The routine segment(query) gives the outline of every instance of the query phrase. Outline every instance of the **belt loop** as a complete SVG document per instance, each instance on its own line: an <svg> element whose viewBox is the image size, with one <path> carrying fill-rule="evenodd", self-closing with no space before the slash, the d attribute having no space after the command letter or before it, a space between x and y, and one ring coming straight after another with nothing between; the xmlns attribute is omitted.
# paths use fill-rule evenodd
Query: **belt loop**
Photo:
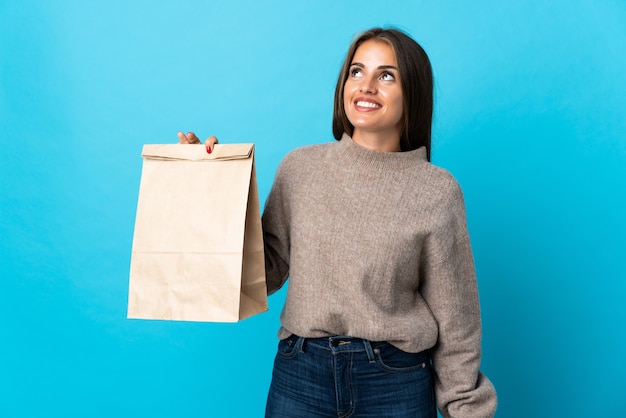
<svg viewBox="0 0 626 418"><path fill-rule="evenodd" d="M304 353L304 346L305 338L303 337L298 336L297 340L296 341L295 349L299 351L300 353Z"/></svg>
<svg viewBox="0 0 626 418"><path fill-rule="evenodd" d="M375 358L374 354L370 341L364 339L363 342L364 347L368 357L369 363L374 363L376 359Z"/></svg>

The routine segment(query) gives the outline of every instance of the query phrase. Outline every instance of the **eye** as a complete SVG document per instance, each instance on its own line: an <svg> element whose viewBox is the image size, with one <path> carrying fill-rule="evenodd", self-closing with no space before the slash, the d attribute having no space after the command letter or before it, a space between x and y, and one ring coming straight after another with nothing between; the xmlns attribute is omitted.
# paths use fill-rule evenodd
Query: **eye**
<svg viewBox="0 0 626 418"><path fill-rule="evenodd" d="M362 76L362 69L358 67L354 66L356 67L352 67L349 72L350 76L350 77L357 78L361 78Z"/></svg>
<svg viewBox="0 0 626 418"><path fill-rule="evenodd" d="M386 71L381 74L380 79L383 81L393 81L395 80L395 76L391 73Z"/></svg>

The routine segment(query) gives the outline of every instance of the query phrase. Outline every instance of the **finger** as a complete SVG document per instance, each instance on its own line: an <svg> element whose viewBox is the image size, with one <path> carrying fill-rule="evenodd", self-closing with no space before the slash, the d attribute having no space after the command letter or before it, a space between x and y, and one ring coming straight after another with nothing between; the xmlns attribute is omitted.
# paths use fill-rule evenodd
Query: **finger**
<svg viewBox="0 0 626 418"><path fill-rule="evenodd" d="M180 130L177 134L178 140L179 140L179 144L189 144L187 136L182 132Z"/></svg>
<svg viewBox="0 0 626 418"><path fill-rule="evenodd" d="M216 143L217 145L218 141L217 137L213 136L210 136L210 137L206 139L205 144L207 152L208 153L210 154L213 150Z"/></svg>
<svg viewBox="0 0 626 418"><path fill-rule="evenodd" d="M199 138L192 132L188 132L186 135L187 138L190 144L200 144L201 142Z"/></svg>
<svg viewBox="0 0 626 418"><path fill-rule="evenodd" d="M179 131L177 135L179 139L179 143L182 144L196 144L200 143L199 139L192 132L188 132L187 134L182 133L184 132Z"/></svg>

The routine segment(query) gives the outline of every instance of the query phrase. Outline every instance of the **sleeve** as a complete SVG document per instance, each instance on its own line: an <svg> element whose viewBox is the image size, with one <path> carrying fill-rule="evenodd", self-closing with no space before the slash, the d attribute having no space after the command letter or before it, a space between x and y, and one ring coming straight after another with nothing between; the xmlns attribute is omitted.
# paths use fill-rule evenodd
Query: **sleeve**
<svg viewBox="0 0 626 418"><path fill-rule="evenodd" d="M452 181L450 190L442 200L439 210L445 215L438 217L443 220L432 232L424 248L422 268L423 285L421 291L437 322L439 331L438 341L432 351L432 358L435 375L435 393L438 406L443 416L447 418L484 418L494 416L497 404L496 394L493 385L479 370L481 358L481 320L474 264L467 227L465 209L462 192L456 181Z"/></svg>
<svg viewBox="0 0 626 418"><path fill-rule="evenodd" d="M289 273L290 223L288 204L286 197L290 193L286 190L287 186L285 181L286 175L285 161L283 161L279 167L273 185L266 201L262 219L265 256L266 279L268 295L280 289L287 279Z"/></svg>

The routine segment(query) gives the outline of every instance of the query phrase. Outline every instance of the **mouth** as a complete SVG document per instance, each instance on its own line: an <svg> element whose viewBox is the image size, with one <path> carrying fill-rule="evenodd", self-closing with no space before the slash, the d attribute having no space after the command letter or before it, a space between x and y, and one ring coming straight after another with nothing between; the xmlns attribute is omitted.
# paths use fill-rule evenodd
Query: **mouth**
<svg viewBox="0 0 626 418"><path fill-rule="evenodd" d="M378 109L382 107L382 105L376 102L369 100L357 99L354 103L356 108L359 110L373 110Z"/></svg>

